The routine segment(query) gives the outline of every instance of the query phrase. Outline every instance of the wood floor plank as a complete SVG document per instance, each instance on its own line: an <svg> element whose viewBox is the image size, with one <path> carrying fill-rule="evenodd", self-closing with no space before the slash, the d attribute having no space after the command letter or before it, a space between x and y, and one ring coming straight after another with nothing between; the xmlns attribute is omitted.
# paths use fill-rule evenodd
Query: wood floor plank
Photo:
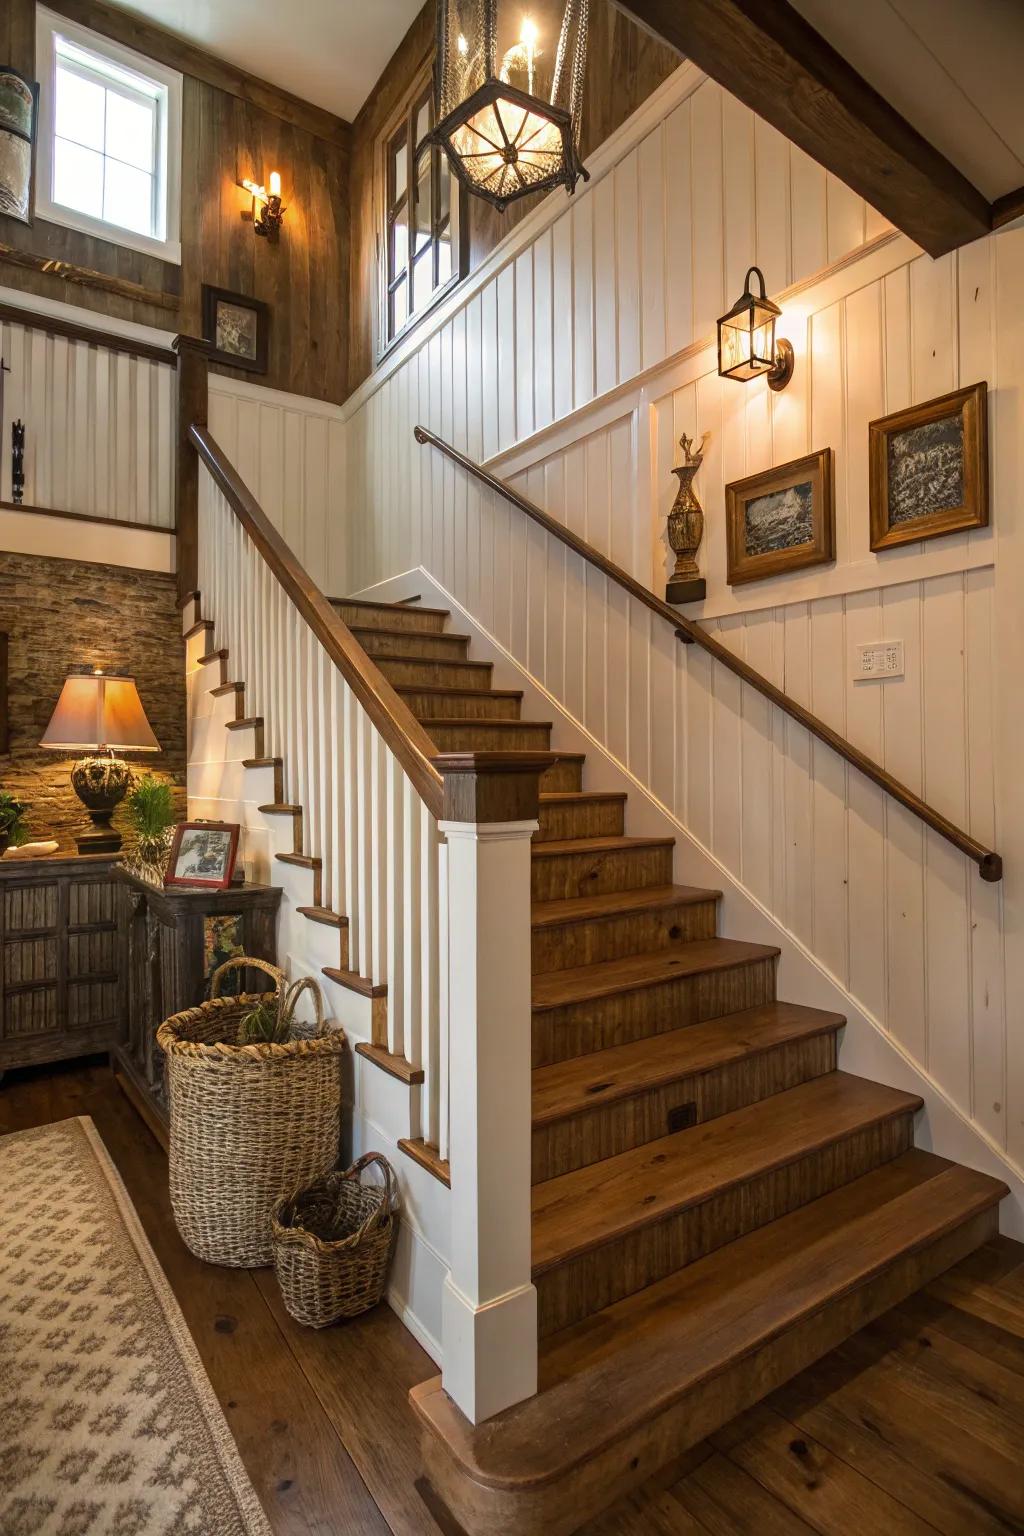
<svg viewBox="0 0 1024 1536"><path fill-rule="evenodd" d="M383 1513L393 1536L441 1536L415 1485L422 1471L419 1444L419 1428L408 1399L409 1390L437 1370L435 1365L390 1309L383 1305L352 1324L316 1331L301 1327L286 1314L272 1271L259 1271L256 1282L314 1393Z"/></svg>
<svg viewBox="0 0 1024 1536"><path fill-rule="evenodd" d="M935 1527L767 1405L760 1405L741 1417L726 1433L711 1440L733 1465L739 1467L822 1536L850 1536L851 1532L884 1532L888 1536L931 1536Z"/></svg>
<svg viewBox="0 0 1024 1536"><path fill-rule="evenodd" d="M672 1490L672 1496L686 1512L698 1520L711 1536L811 1536L815 1528L803 1520L745 1472L717 1453L705 1462Z"/></svg>

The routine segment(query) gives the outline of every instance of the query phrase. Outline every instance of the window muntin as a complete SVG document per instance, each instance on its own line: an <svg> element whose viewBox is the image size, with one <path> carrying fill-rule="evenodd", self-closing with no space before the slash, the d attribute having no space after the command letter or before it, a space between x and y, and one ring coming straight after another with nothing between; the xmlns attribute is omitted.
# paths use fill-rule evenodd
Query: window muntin
<svg viewBox="0 0 1024 1536"><path fill-rule="evenodd" d="M451 281L461 275L458 257L458 195L453 196L450 169L444 152L424 142L433 125L433 92L427 88L415 97L400 123L385 143L385 249L383 347L390 345L408 325L421 316Z"/></svg>
<svg viewBox="0 0 1024 1536"><path fill-rule="evenodd" d="M38 14L37 40L41 78L39 174L35 210L48 219L174 261L180 261L179 218L181 75L40 8Z"/></svg>

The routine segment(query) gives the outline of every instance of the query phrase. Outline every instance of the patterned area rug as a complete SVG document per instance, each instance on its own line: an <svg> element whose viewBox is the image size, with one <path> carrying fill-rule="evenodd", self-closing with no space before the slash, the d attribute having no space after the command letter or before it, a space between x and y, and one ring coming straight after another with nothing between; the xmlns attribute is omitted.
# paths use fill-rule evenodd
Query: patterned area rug
<svg viewBox="0 0 1024 1536"><path fill-rule="evenodd" d="M5 1536L270 1536L270 1530L165 1276L161 1271L110 1157L88 1116L0 1137L0 1531Z"/></svg>

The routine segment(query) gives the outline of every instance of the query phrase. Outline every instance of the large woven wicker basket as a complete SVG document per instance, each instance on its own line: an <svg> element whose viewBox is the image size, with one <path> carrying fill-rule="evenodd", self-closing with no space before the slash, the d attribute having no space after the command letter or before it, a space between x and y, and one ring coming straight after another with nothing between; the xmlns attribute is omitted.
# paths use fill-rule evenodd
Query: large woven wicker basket
<svg viewBox="0 0 1024 1536"><path fill-rule="evenodd" d="M166 1019L156 1037L166 1056L170 1099L170 1193L176 1225L192 1253L207 1262L251 1268L273 1262L270 1222L272 1206L283 1193L318 1178L336 1164L339 1149L341 1088L340 1055L346 1045L341 1031L325 1032L318 988L308 981L317 1004L316 1034L279 1043L236 1044L238 1025L254 1004L274 998L274 994L219 995L223 976L232 969L257 968L269 974L280 989L284 974L262 961L240 956L219 967L212 980L211 1000Z"/></svg>
<svg viewBox="0 0 1024 1536"><path fill-rule="evenodd" d="M395 1210L397 1186L391 1167L379 1153L366 1153L349 1170L332 1172L308 1188L298 1190L278 1201L271 1216L275 1270L286 1309L296 1321L317 1328L360 1314L378 1303L383 1294L397 1230ZM383 1174L383 1185L362 1184L361 1176L366 1168L376 1164Z"/></svg>

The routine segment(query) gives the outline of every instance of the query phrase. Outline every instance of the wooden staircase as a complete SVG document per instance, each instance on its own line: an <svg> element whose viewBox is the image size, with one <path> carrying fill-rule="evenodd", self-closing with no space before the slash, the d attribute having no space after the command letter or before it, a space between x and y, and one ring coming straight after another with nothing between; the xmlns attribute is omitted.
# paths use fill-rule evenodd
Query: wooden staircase
<svg viewBox="0 0 1024 1536"><path fill-rule="evenodd" d="M731 1417L995 1234L1002 1183L913 1148L919 1097L837 1071L838 1015L780 1001L776 995L777 948L717 935L718 892L673 884L673 839L627 836L625 795L584 788L584 757L558 751L541 781L540 824L532 848L533 1260L541 1340L539 1394L476 1427L467 1421L434 1378L413 1390L433 1498L469 1536L559 1536L573 1531ZM522 693L492 687L492 667L469 658L469 637L446 630L447 612L418 605L337 601L340 616L442 750L551 750L552 722L522 719ZM386 1003L386 991L347 971L344 919L322 909L318 890L305 916L340 928L343 967L328 973ZM273 803L263 809L296 817L295 862L303 862L299 807ZM429 1167L429 1148L410 1149ZM377 1064L402 1075L391 1058Z"/></svg>

